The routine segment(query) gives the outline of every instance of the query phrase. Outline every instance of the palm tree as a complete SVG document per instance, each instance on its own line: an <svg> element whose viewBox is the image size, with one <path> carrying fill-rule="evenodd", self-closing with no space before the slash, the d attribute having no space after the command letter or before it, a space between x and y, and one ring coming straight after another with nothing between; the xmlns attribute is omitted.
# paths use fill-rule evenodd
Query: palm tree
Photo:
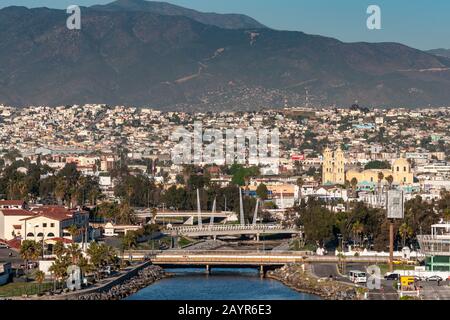
<svg viewBox="0 0 450 320"><path fill-rule="evenodd" d="M129 250L136 247L137 245L137 236L135 232L129 231L131 232L127 232L122 240L122 250L123 254L126 250ZM130 253L130 260L132 259L131 252Z"/></svg>
<svg viewBox="0 0 450 320"><path fill-rule="evenodd" d="M17 182L16 187L18 190L19 194L19 198L22 199L26 199L27 195L28 187L27 183L24 181L22 180Z"/></svg>
<svg viewBox="0 0 450 320"><path fill-rule="evenodd" d="M406 223L403 223L399 228L399 232L402 239L402 247L405 247L407 238L408 238L412 237L413 233L413 229Z"/></svg>
<svg viewBox="0 0 450 320"><path fill-rule="evenodd" d="M51 266L50 265L49 271L53 274L54 278L57 281L54 283L64 280L67 275L67 269L70 265L71 264L70 259L68 255L63 255L55 260Z"/></svg>
<svg viewBox="0 0 450 320"><path fill-rule="evenodd" d="M56 184L55 191L55 195L59 204L62 204L64 201L67 189L67 184L65 180L60 177L58 177Z"/></svg>
<svg viewBox="0 0 450 320"><path fill-rule="evenodd" d="M156 208L152 208L151 210L152 218L152 223L156 224L157 210Z"/></svg>
<svg viewBox="0 0 450 320"><path fill-rule="evenodd" d="M117 257L115 250L111 247L104 244L99 244L93 241L87 250L87 255L88 253L90 263L93 265L97 279L99 275L101 268L107 265L115 264Z"/></svg>
<svg viewBox="0 0 450 320"><path fill-rule="evenodd" d="M66 250L62 241L57 241L53 247L53 255L54 253L57 257L61 257L64 253L65 255L65 250Z"/></svg>
<svg viewBox="0 0 450 320"><path fill-rule="evenodd" d="M445 210L444 208L443 217L444 221L446 222L450 222L450 208L446 208Z"/></svg>
<svg viewBox="0 0 450 320"><path fill-rule="evenodd" d="M21 245L20 252L20 254L23 260L25 260L26 264L26 270L28 270L28 262L31 260L37 260L40 256L42 251L42 247L41 244L32 240L24 240Z"/></svg>
<svg viewBox="0 0 450 320"><path fill-rule="evenodd" d="M381 190L381 183L384 178L384 176L383 172L380 171L378 174L378 183L379 193Z"/></svg>
<svg viewBox="0 0 450 320"><path fill-rule="evenodd" d="M68 227L67 230L68 231L72 238L72 239L77 235L79 234L79 229L76 225L72 225Z"/></svg>
<svg viewBox="0 0 450 320"><path fill-rule="evenodd" d="M82 252L80 248L77 243L73 243L67 247L66 252L71 258L72 262L72 264L78 264L78 263L82 256Z"/></svg>
<svg viewBox="0 0 450 320"><path fill-rule="evenodd" d="M299 188L299 196L301 200L302 198L302 188L304 184L304 179L300 177L300 178L297 179L297 185Z"/></svg>
<svg viewBox="0 0 450 320"><path fill-rule="evenodd" d="M360 240L361 240L361 234L363 233L364 229L363 223L362 225L360 222L361 221L356 221L352 226L352 230L354 238Z"/></svg>
<svg viewBox="0 0 450 320"><path fill-rule="evenodd" d="M90 272L94 270L93 266L89 263L88 259L84 258L86 257L81 256L77 264L77 265L81 270L82 276L83 276Z"/></svg>
<svg viewBox="0 0 450 320"><path fill-rule="evenodd" d="M389 176L385 178L389 185L389 189L392 189L392 186L394 179L392 175L389 175Z"/></svg>
<svg viewBox="0 0 450 320"><path fill-rule="evenodd" d="M39 270L40 271L36 271L35 275L35 279L40 285L44 282L45 278L45 274L44 272Z"/></svg>
<svg viewBox="0 0 450 320"><path fill-rule="evenodd" d="M357 185L358 185L358 181L355 177L353 178L352 178L350 182L352 189L353 194L355 194Z"/></svg>
<svg viewBox="0 0 450 320"><path fill-rule="evenodd" d="M117 223L122 224L132 224L135 220L135 215L134 211L130 206L128 203L122 203L119 208L119 214Z"/></svg>

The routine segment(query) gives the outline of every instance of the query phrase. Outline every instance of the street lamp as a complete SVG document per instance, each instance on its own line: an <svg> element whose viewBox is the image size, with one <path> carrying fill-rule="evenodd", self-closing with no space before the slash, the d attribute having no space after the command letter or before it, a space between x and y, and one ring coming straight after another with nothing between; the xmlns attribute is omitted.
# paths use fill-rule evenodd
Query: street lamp
<svg viewBox="0 0 450 320"><path fill-rule="evenodd" d="M343 247L342 238L343 240L342 234L338 234L337 237L338 235L338 245L340 249L341 252L343 252Z"/></svg>
<svg viewBox="0 0 450 320"><path fill-rule="evenodd" d="M45 236L45 227L43 227L42 238L42 259L44 259L44 248L45 244L44 240Z"/></svg>

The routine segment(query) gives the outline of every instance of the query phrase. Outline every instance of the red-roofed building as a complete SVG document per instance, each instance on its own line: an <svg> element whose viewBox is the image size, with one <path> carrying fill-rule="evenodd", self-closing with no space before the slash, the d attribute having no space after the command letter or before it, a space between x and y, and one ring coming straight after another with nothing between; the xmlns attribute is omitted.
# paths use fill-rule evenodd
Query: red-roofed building
<svg viewBox="0 0 450 320"><path fill-rule="evenodd" d="M11 240L17 237L23 236L22 224L22 220L33 216L37 213L27 210L21 209L0 209L0 239Z"/></svg>
<svg viewBox="0 0 450 320"><path fill-rule="evenodd" d="M77 242L81 240L82 233L72 236L67 229L74 225L80 229L87 228L89 225L89 215L86 211L68 209L61 206L41 206L32 208L31 211L35 214L22 220L22 226L24 237L23 239L40 241L50 239L59 238L63 238Z"/></svg>
<svg viewBox="0 0 450 320"><path fill-rule="evenodd" d="M0 209L26 209L27 207L27 205L25 201L23 200L0 200Z"/></svg>
<svg viewBox="0 0 450 320"><path fill-rule="evenodd" d="M89 215L87 212L75 209L68 209L62 206L36 206L30 209L25 209L26 203L22 201L6 201L4 200L0 202L4 207L0 209L0 239L4 239L8 241L16 238L39 241L56 238L64 238L78 242L82 237L81 233L72 237L68 230L73 224L80 229L89 227Z"/></svg>

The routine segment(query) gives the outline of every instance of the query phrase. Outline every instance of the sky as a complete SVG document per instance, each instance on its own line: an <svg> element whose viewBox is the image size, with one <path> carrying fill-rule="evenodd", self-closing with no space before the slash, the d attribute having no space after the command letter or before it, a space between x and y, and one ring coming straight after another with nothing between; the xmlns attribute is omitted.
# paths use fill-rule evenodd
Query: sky
<svg viewBox="0 0 450 320"><path fill-rule="evenodd" d="M399 42L423 50L439 48L450 48L450 0L444 0L282 0L169 0L168 2L201 11L223 13L239 13L249 15L270 28L281 30L302 31L308 33L332 37L347 42L365 41L370 42ZM30 7L66 8L72 4L87 6L112 2L112 0L0 0L0 7L15 5ZM378 5L381 10L381 30L368 30L366 22L369 15L366 11L369 5Z"/></svg>

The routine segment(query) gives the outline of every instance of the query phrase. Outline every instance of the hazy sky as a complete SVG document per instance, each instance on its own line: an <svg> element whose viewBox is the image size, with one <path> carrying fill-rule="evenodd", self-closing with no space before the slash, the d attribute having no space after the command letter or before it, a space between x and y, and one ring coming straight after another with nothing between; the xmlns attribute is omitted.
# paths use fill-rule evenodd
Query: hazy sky
<svg viewBox="0 0 450 320"><path fill-rule="evenodd" d="M419 49L450 48L450 0L444 0L282 0L171 0L167 2L202 11L224 13L243 13L274 29L293 30L303 31L307 33L329 36L348 42L359 41L377 42L384 41L400 42ZM11 5L21 5L29 7L38 7L65 8L71 4L85 6L108 3L113 0L0 0L0 8ZM380 6L382 15L382 30L368 30L366 26L367 14L367 7L373 4Z"/></svg>

